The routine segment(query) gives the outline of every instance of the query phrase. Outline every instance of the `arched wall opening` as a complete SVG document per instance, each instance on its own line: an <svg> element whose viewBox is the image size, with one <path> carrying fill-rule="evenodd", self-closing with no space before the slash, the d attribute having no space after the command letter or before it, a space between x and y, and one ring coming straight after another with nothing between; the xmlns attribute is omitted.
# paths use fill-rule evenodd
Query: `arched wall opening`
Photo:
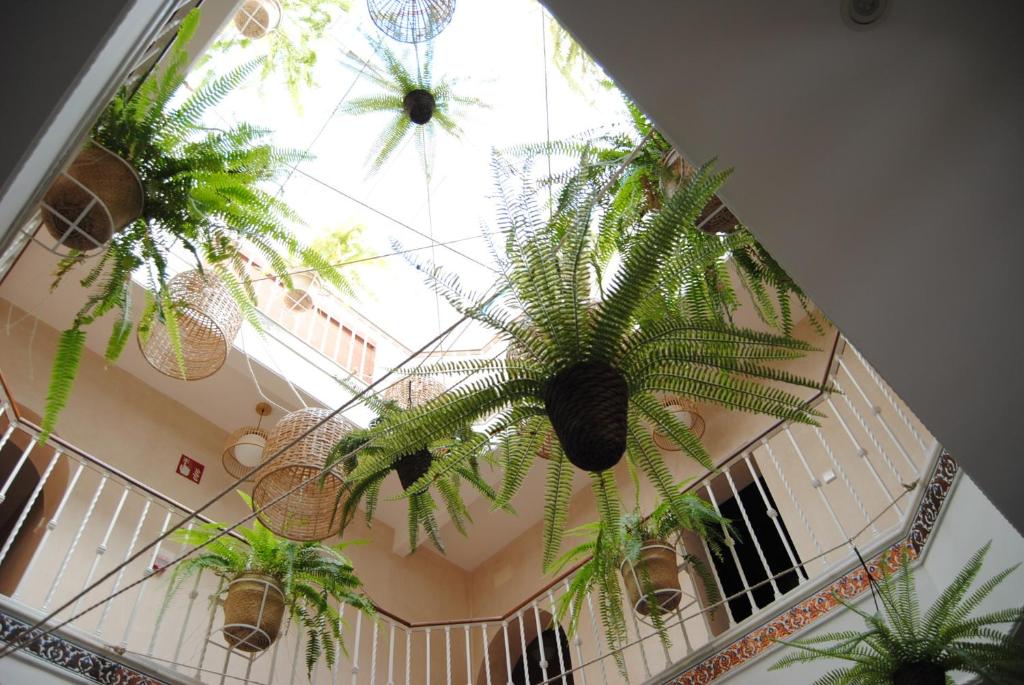
<svg viewBox="0 0 1024 685"><path fill-rule="evenodd" d="M476 682L510 683L514 685L531 685L543 682L541 660L545 661L549 679L573 668L570 643L562 626L555 623L550 612L528 607L510 621L507 627L508 650L506 654L506 629L500 628L491 638L488 648L490 669L488 674L486 663L482 665ZM573 675L569 673L565 677L566 685L574 685ZM561 649L559 657L559 641Z"/></svg>

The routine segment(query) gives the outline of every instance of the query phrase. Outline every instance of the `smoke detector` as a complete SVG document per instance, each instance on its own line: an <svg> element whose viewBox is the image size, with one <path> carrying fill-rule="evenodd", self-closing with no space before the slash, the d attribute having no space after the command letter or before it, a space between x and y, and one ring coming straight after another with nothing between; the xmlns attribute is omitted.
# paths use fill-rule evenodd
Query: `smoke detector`
<svg viewBox="0 0 1024 685"><path fill-rule="evenodd" d="M853 29L862 29L870 27L877 23L884 15L888 7L888 0L841 0L841 12L844 22Z"/></svg>

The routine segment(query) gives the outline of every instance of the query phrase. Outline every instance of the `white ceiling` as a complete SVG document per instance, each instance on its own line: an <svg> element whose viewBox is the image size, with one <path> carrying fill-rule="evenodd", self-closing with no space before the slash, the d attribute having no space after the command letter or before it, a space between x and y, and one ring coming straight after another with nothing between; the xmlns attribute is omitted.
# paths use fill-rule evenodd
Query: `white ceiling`
<svg viewBox="0 0 1024 685"><path fill-rule="evenodd" d="M1024 528L1024 460L1019 459L1024 369L1018 352L1024 333L1020 315L1023 196L1021 166L1024 155L1024 2L1004 0L976 3L929 0L891 0L882 22L866 30L852 30L840 19L841 0L633 0L545 0L548 7L693 162L715 157L736 170L721 196L919 415L1019 530Z"/></svg>

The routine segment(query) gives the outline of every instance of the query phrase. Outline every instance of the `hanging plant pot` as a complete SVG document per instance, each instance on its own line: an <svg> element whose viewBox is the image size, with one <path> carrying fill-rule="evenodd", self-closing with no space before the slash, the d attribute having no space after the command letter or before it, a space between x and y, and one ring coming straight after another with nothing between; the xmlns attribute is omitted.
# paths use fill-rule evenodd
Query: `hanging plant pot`
<svg viewBox="0 0 1024 685"><path fill-rule="evenodd" d="M927 661L902 665L893 675L892 680L893 685L944 685L946 681L946 672L936 664Z"/></svg>
<svg viewBox="0 0 1024 685"><path fill-rule="evenodd" d="M187 271L171 278L167 284L170 300L175 303L183 365L180 365L166 325L161 321L155 320L149 332L145 334L140 330L138 336L139 347L146 360L157 370L170 377L188 381L203 379L218 371L224 363L242 322L242 315L233 297L216 277L196 271Z"/></svg>
<svg viewBox="0 0 1024 685"><path fill-rule="evenodd" d="M403 489L406 490L422 477L427 474L430 468L433 458L431 452L425 448L413 453L402 457L395 463L394 469L397 473Z"/></svg>
<svg viewBox="0 0 1024 685"><path fill-rule="evenodd" d="M272 429L264 455L264 461L283 452L261 471L252 492L254 510L260 510L259 521L276 534L294 541L317 541L330 537L338 532L342 520L335 514L337 495L345 485L341 464L327 471L322 484L317 476L321 474L333 447L352 430L352 426L342 418L323 408L306 408L288 414Z"/></svg>
<svg viewBox="0 0 1024 685"><path fill-rule="evenodd" d="M444 385L431 378L415 376L409 376L402 379L385 389L382 393L382 399L397 404L399 408L405 410L420 405L437 397L444 392Z"/></svg>
<svg viewBox="0 0 1024 685"><path fill-rule="evenodd" d="M415 89L406 94L403 99L403 108L408 117L414 124L423 125L430 121L434 113L436 106L436 102L433 94L426 90L422 89Z"/></svg>
<svg viewBox="0 0 1024 685"><path fill-rule="evenodd" d="M626 448L628 393L627 381L617 369L602 362L591 361L576 364L561 371L549 380L545 392L545 409L565 453L571 464L585 471L600 472L612 467L619 462Z"/></svg>
<svg viewBox="0 0 1024 685"><path fill-rule="evenodd" d="M97 249L107 243L115 234L140 216L144 206L143 186L134 168L126 161L94 141L81 151L68 169L57 177L44 196L41 210L42 222L50 236L67 248L82 251Z"/></svg>
<svg viewBox="0 0 1024 685"><path fill-rule="evenodd" d="M682 397L675 395L664 396L661 402L664 407L693 432L698 439L703 436L706 424L704 419L697 411L696 404ZM681 447L668 436L656 430L652 430L652 437L656 445L662 449L671 452L681 451Z"/></svg>
<svg viewBox="0 0 1024 685"><path fill-rule="evenodd" d="M678 561L675 548L665 541L658 539L644 541L638 560L632 564L625 560L621 563L620 568L631 607L639 614L649 617L652 607L648 604L648 599L654 599L662 612L674 610L680 605L682 594L679 578ZM649 582L649 596L642 592Z"/></svg>
<svg viewBox="0 0 1024 685"><path fill-rule="evenodd" d="M270 576L258 574L243 574L229 584L224 606L224 619L223 634L229 645L237 650L245 652L262 652L273 644L279 633L285 608L283 592L278 581Z"/></svg>
<svg viewBox="0 0 1024 685"><path fill-rule="evenodd" d="M236 13L233 20L236 28L244 37L256 40L264 37L278 27L281 19L281 8L277 0L246 0Z"/></svg>
<svg viewBox="0 0 1024 685"><path fill-rule="evenodd" d="M302 271L291 276L292 288L286 291L285 296L286 307L294 311L307 311L316 305L316 295L322 290L318 274L314 271Z"/></svg>

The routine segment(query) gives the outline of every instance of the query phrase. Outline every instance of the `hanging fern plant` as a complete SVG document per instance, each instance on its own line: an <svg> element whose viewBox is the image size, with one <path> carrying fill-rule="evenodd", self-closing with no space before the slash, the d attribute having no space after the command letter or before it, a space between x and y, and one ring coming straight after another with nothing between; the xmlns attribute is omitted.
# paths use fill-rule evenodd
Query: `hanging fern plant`
<svg viewBox="0 0 1024 685"><path fill-rule="evenodd" d="M658 211L647 217L623 252L622 264L605 289L598 288L591 265L596 245L590 228L595 202L581 202L573 213L561 212L550 223L541 215L532 186L513 194L508 188L510 172L496 161L500 201L499 218L507 243L499 284L501 298L465 293L456 275L433 270L429 281L454 308L494 331L518 352L512 359L446 362L420 368L417 374L469 376L459 387L395 417L384 416L378 428L380 455L364 460L351 475L355 483L393 464L397 457L465 426L487 421L486 433L498 440L505 473L497 504L508 505L540 450L548 445L543 564L550 569L561 545L575 466L589 474L603 521L618 519L618 495L610 468L626 454L631 465L648 476L662 498L672 501L674 486L670 473L651 437L648 422L709 470L714 465L697 436L659 402L654 393L671 392L697 401L812 424L816 415L797 395L776 386L783 384L820 389L820 383L776 369L771 362L796 358L813 349L809 344L791 338L736 328L720 321L685 317L681 280L693 269L707 267L746 238L738 236L713 243L693 240L695 219L726 177L704 166ZM464 466L465 453L457 451L435 460L427 474L405 492L408 497L427 490L434 481Z"/></svg>
<svg viewBox="0 0 1024 685"><path fill-rule="evenodd" d="M457 120L467 108L486 107L478 98L458 94L458 85L447 78L435 79L433 72L433 45L428 43L422 61L417 57L415 71L404 63L381 39L371 38L369 42L380 64L347 64L364 75L380 90L375 94L352 98L343 105L343 112L352 115L383 113L392 114L392 118L371 149L370 173L376 172L393 156L407 139L414 137L424 156L435 133L439 131L457 139L463 134Z"/></svg>
<svg viewBox="0 0 1024 685"><path fill-rule="evenodd" d="M54 428L60 411L65 407L80 363L88 326L112 311L119 315L105 352L108 362L118 360L134 327L131 292L133 274L143 275L148 284L147 303L139 325L143 335L155 316L166 325L174 342L177 304L167 297L169 251L175 244L194 259L195 268L211 270L225 285L250 323L259 329L254 294L238 244L250 244L290 288L289 260L298 261L338 287L347 287L343 278L327 260L300 241L290 227L299 220L289 205L262 187L307 156L301 152L276 148L269 141L270 131L242 122L225 130L206 127L202 117L249 77L262 64L258 59L208 81L186 97L178 98L188 60L186 46L198 24L199 12L195 9L183 22L165 65L132 93L122 89L102 113L92 132L93 140L123 158L137 171L146 198L141 216L116 233L79 282L90 293L68 329L61 334L51 376L42 425L44 440ZM53 288L86 264L82 253L74 251L58 263Z"/></svg>

